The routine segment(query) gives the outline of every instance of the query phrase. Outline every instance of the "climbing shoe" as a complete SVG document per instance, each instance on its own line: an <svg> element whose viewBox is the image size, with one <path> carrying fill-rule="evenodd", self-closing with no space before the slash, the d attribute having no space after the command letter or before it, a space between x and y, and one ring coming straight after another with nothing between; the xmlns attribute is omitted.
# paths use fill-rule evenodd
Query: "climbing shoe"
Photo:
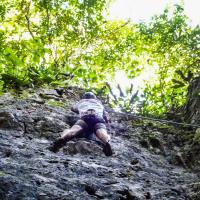
<svg viewBox="0 0 200 200"><path fill-rule="evenodd" d="M51 146L50 145L48 149L53 152L56 153L58 152L60 148L64 146L66 144L66 140L63 139L63 138L59 138L55 140Z"/></svg>
<svg viewBox="0 0 200 200"><path fill-rule="evenodd" d="M110 143L108 141L105 145L104 143L103 151L106 156L111 156L113 154Z"/></svg>

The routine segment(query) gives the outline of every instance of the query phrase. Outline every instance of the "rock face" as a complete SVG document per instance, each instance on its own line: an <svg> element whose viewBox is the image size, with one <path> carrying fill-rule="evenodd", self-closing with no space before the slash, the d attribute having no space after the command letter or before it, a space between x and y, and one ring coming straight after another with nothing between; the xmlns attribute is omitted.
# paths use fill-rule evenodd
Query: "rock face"
<svg viewBox="0 0 200 200"><path fill-rule="evenodd" d="M123 116L113 114L113 121L108 127L109 131L112 136L111 142L114 152L113 157L107 157L103 154L101 146L95 141L78 138L68 142L64 148L57 154L50 152L47 148L54 139L58 137L65 128L69 128L76 120L77 116L69 111L69 107L63 108L57 108L47 105L45 102L32 100L17 100L3 96L0 99L0 168L0 199L5 200L70 200L85 199L143 200L147 199L158 200L191 200L200 199L200 187L198 171L193 173L184 162L178 150L179 146L173 135L169 133L167 134L155 128L146 126L139 126L133 121L123 121Z"/></svg>

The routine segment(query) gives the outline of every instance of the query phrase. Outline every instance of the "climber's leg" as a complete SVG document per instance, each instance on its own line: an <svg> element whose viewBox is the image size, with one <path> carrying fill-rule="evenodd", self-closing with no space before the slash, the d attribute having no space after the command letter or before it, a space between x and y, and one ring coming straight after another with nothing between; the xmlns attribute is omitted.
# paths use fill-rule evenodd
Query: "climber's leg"
<svg viewBox="0 0 200 200"><path fill-rule="evenodd" d="M102 141L104 146L103 151L104 152L106 156L111 156L113 154L110 143L109 144L110 139L110 135L108 135L105 124L101 123L97 123L95 126L95 128L96 132L95 132L97 137Z"/></svg>
<svg viewBox="0 0 200 200"><path fill-rule="evenodd" d="M56 153L57 151L58 153L59 149L65 145L67 141L71 140L72 139L80 134L87 128L87 124L82 120L78 120L70 129L65 129L63 132L62 136L55 140L51 146L49 147L49 151L50 150Z"/></svg>

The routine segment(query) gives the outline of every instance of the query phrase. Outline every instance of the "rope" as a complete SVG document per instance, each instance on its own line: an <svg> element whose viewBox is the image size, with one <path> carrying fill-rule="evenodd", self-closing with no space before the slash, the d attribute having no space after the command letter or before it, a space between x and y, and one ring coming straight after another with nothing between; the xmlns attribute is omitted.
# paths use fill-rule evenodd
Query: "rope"
<svg viewBox="0 0 200 200"><path fill-rule="evenodd" d="M169 120L159 119L150 117L146 117L139 115L132 114L120 113L122 114L130 116L134 118L139 118L149 120L157 121L165 123L174 124L184 126L188 126L193 127L200 128L200 125L198 124L196 124L182 123Z"/></svg>

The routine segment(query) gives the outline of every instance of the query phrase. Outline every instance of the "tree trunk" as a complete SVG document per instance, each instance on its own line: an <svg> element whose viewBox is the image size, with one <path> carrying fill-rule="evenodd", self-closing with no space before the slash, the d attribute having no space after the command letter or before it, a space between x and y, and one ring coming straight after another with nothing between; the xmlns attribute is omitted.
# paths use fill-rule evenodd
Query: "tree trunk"
<svg viewBox="0 0 200 200"><path fill-rule="evenodd" d="M183 107L183 111L184 119L187 123L196 124L200 124L200 76L195 78L194 78L190 85L188 89L187 100L185 106Z"/></svg>

